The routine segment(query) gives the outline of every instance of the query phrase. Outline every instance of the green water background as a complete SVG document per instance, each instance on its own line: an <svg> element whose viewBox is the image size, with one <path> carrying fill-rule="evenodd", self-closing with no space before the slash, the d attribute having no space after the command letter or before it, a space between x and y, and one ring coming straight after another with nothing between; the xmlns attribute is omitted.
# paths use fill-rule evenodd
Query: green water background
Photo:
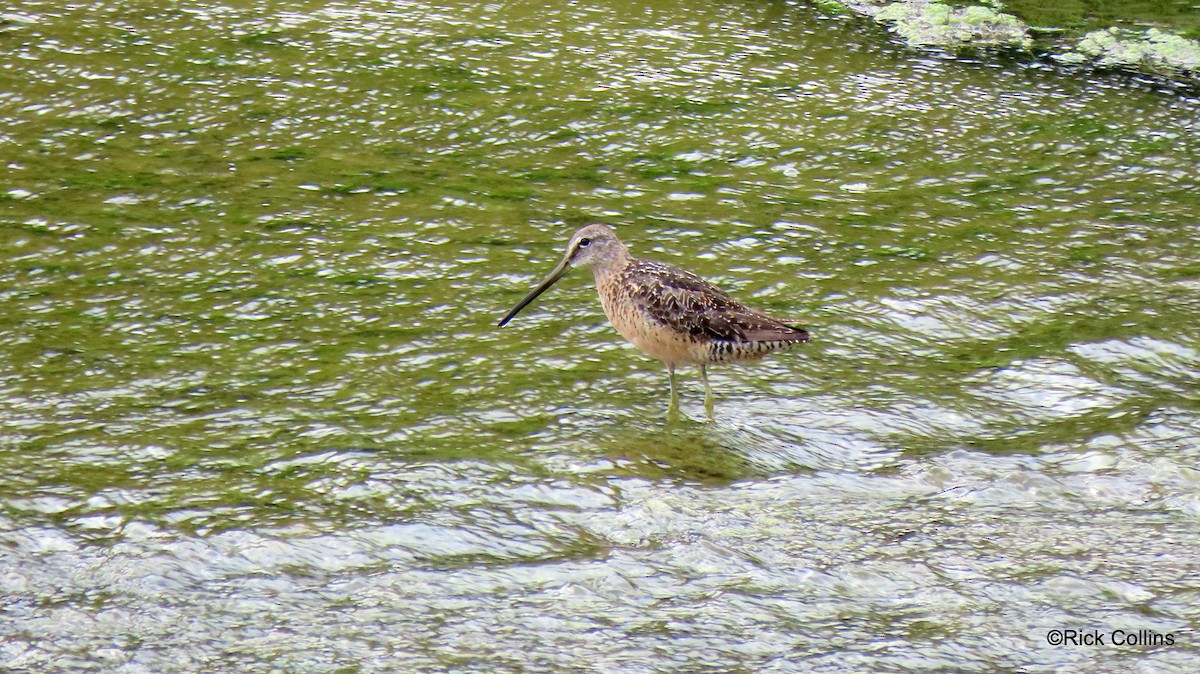
<svg viewBox="0 0 1200 674"><path fill-rule="evenodd" d="M1042 669L1194 671L1200 661L1200 588L1193 551L1200 545L1200 344L1198 101L1040 68L940 58L902 48L871 27L791 3L530 4L188 3L169 8L132 0L84 4L23 2L4 16L0 134L6 176L0 203L0 662L12 669L135 671L863 671ZM698 380L684 376L684 422L666 424L666 375L607 326L585 273L572 274L502 331L494 323L555 261L576 225L608 221L636 253L692 268L757 307L805 321L815 342L755 366L714 370L718 418L704 421ZM1151 630L1176 635L1174 647L1050 647L1052 628Z"/></svg>

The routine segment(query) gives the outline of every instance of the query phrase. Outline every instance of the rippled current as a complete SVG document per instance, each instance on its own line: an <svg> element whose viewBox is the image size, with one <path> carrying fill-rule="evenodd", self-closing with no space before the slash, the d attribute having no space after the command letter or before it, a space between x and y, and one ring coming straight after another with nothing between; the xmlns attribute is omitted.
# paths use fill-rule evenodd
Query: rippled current
<svg viewBox="0 0 1200 674"><path fill-rule="evenodd" d="M23 0L0 13L0 633L0 667L13 671L520 672L1200 671L1200 103L1142 86L984 59L953 60L904 48L872 26L803 4L741 0L642 3L178 2ZM495 321L555 263L575 226L608 221L636 253L689 267L760 308L807 323L814 343L756 365L713 369L717 418L706 421L699 377L683 372L683 419L668 424L666 372L623 342L602 316L587 272L573 273L501 331ZM1103 634L1103 645L1051 644L1068 629ZM1125 644L1116 633L1160 636Z"/></svg>

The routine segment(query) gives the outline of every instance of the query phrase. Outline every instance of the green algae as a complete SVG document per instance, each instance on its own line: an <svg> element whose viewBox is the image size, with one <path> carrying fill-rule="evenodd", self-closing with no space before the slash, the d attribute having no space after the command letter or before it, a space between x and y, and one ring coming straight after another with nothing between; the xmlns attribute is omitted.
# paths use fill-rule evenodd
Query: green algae
<svg viewBox="0 0 1200 674"><path fill-rule="evenodd" d="M1077 44L1073 53L1079 57L1093 59L1097 65L1104 66L1141 67L1153 70L1170 70L1194 73L1200 72L1200 42L1188 39L1154 28L1137 31L1113 28L1088 32ZM1070 52L1063 60L1069 62L1073 60Z"/></svg>
<svg viewBox="0 0 1200 674"><path fill-rule="evenodd" d="M895 33L913 45L958 48L968 46L1028 49L1032 43L1026 25L1016 17L985 6L955 8L942 3L919 1L894 2L882 8L874 17L876 21L888 24Z"/></svg>
<svg viewBox="0 0 1200 674"><path fill-rule="evenodd" d="M844 6L881 24L912 46L947 50L953 53L982 49L1024 51L1063 65L1111 69L1118 68L1159 76L1188 85L1200 85L1200 41L1190 37L1196 30L1193 17L1156 6L1148 8L1134 3L1129 6L1105 7L1103 12L1081 3L1046 8L1035 3L1015 2L1005 5L996 0L966 5L925 0L902 0L895 2L876 0L845 0ZM1118 25L1096 25L1100 21L1110 21Z"/></svg>

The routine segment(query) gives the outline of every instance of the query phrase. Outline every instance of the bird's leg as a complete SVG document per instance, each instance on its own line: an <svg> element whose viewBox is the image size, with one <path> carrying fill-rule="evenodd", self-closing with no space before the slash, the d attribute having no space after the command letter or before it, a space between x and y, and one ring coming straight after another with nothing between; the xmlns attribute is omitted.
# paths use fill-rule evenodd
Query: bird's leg
<svg viewBox="0 0 1200 674"><path fill-rule="evenodd" d="M669 363L665 366L667 366L669 376L670 388L670 401L668 409L668 417L677 415L678 411L679 399L676 383L675 366Z"/></svg>
<svg viewBox="0 0 1200 674"><path fill-rule="evenodd" d="M706 396L705 397L705 409L707 414L710 419L714 418L714 398L707 374L706 365L702 364L699 367L705 387Z"/></svg>

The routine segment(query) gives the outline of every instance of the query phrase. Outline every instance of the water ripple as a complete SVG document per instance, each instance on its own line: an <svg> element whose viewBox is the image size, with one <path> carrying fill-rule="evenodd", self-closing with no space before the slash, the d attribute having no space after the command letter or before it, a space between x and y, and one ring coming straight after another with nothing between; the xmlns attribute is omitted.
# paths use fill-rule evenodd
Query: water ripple
<svg viewBox="0 0 1200 674"><path fill-rule="evenodd" d="M1053 73L902 52L871 28L792 4L419 5L370 0L352 5L133 7L128 3L23 3L0 21L13 80L0 95L0 139L11 178L0 197L0 417L0 593L6 598L0 662L14 669L329 671L350 664L403 671L608 669L899 670L1101 669L1135 654L1147 671L1194 671L1198 589L1185 550L1196 549L1198 316L1196 101ZM595 218L612 222L635 252L691 268L759 307L810 325L814 343L754 366L713 370L718 418L705 422L698 377L683 371L683 420L665 423L666 373L622 342L603 317L586 272L572 274L501 331L494 322L557 262L570 230ZM1140 650L1048 649L1044 629L1087 625L1177 633L1180 646Z"/></svg>

